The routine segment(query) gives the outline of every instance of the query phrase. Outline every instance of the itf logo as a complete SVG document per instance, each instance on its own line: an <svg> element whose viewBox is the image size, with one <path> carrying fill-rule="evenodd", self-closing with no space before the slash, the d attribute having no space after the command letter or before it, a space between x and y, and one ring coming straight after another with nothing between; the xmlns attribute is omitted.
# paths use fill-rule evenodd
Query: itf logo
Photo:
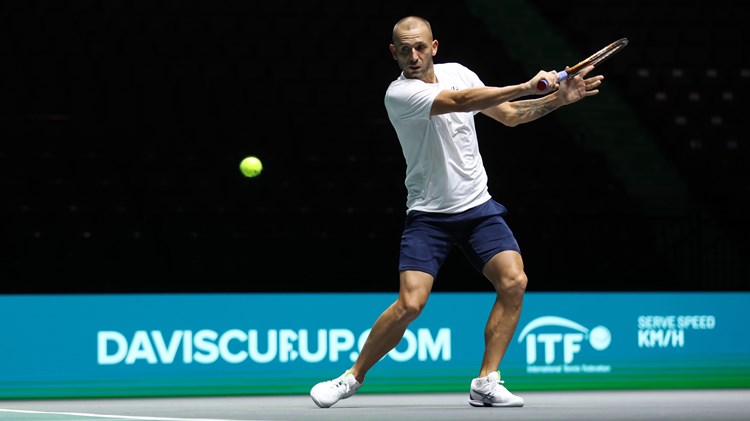
<svg viewBox="0 0 750 421"><path fill-rule="evenodd" d="M526 352L527 372L536 373L575 373L606 372L612 371L610 365L572 365L576 355L581 349L582 343L586 340L593 350L601 351L608 348L612 339L610 331L605 326L599 326L589 329L571 320L555 316L544 316L535 319L528 323L519 334L518 343L526 342ZM543 365L536 366L541 355L543 359ZM562 360L560 365L560 355Z"/></svg>

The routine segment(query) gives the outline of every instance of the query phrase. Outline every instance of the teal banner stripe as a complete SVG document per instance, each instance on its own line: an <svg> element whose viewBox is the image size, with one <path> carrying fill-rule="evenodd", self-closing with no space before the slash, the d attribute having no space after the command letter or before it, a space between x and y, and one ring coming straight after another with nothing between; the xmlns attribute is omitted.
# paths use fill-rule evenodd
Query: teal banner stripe
<svg viewBox="0 0 750 421"><path fill-rule="evenodd" d="M396 298L396 294L148 294L116 295L22 295L0 296L0 399L261 395L276 394L307 394L314 383L335 377L351 366L375 317ZM518 391L689 388L750 388L750 341L745 324L750 292L724 293L527 293L520 321L500 369L510 389ZM490 293L434 293L420 318L411 324L400 344L368 373L368 381L359 393L465 392L478 371L482 356L484 323L495 296ZM344 304L363 310L342 320L338 315L318 310Z"/></svg>

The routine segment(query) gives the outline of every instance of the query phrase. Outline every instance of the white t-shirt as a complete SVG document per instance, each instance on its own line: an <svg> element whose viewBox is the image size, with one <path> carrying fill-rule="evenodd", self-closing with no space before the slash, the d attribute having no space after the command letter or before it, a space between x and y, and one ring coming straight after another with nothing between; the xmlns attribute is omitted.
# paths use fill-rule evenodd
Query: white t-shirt
<svg viewBox="0 0 750 421"><path fill-rule="evenodd" d="M407 213L413 210L444 213L458 213L483 203L491 198L487 185L487 176L479 150L474 121L475 112L444 114L430 117L430 111L434 100L440 91L448 89L455 90L485 86L475 73L459 63L434 64L434 69L438 83L431 84L415 79L406 79L403 74L391 83L386 91L384 103L390 120L398 136L406 162Z"/></svg>

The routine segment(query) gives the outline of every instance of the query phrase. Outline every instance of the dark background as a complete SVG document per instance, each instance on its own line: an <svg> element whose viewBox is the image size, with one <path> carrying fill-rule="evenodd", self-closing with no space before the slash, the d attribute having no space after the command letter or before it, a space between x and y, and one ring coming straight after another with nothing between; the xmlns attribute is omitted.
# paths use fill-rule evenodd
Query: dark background
<svg viewBox="0 0 750 421"><path fill-rule="evenodd" d="M0 183L3 250L0 259L0 293L396 291L398 247L405 209L404 166L400 147L383 108L384 89L400 73L388 50L393 23L408 13L429 18L440 47L436 62L459 61L476 71L486 84L499 86L524 82L539 70L563 69L619 37L629 37L629 46L597 70L606 77L601 94L529 124L508 129L478 114L479 138L493 196L509 209L507 220L520 242L532 291L724 291L749 289L748 199L750 141L743 126L750 81L746 26L741 2L589 1L566 3L536 0L430 2L426 1L378 1L343 4L321 1L33 1L0 2ZM434 291L485 291L491 288L455 251L440 273ZM266 168L258 178L243 178L237 166L246 155L260 156Z"/></svg>

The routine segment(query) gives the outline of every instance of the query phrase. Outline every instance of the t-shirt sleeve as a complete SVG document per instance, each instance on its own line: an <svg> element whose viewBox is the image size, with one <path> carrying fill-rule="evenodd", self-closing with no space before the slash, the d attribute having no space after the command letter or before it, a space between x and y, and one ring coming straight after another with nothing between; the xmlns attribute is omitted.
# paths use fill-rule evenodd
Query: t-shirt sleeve
<svg viewBox="0 0 750 421"><path fill-rule="evenodd" d="M453 67L453 72L462 80L465 85L464 88L473 87L484 87L485 85L475 72L464 66L460 64L456 63L449 64Z"/></svg>
<svg viewBox="0 0 750 421"><path fill-rule="evenodd" d="M393 83L386 92L385 98L384 102L388 113L400 120L427 119L430 117L430 113L434 99L440 91L439 85L427 84L418 80L400 80Z"/></svg>
<svg viewBox="0 0 750 421"><path fill-rule="evenodd" d="M454 71L458 78L460 78L464 84L464 88L477 87L484 87L485 85L475 72L471 70L464 66L457 63L453 63L450 65L454 66ZM474 115L479 114L477 113L482 112L478 110L473 112Z"/></svg>

